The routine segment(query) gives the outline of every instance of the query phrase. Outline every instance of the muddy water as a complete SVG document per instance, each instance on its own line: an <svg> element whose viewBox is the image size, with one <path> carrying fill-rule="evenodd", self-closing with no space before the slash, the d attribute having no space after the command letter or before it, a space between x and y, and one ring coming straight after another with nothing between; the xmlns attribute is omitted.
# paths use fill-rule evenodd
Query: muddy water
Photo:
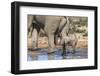
<svg viewBox="0 0 100 76"><path fill-rule="evenodd" d="M47 51L49 51L45 48L46 49L38 49L35 51L30 51L29 49L28 53L27 58L28 61L39 60L37 61L44 60L55 60L68 59L81 59L88 58L88 52L87 48L77 48L75 53L73 54L71 50L66 50L65 54L64 55L62 49L59 48L55 49L55 52L48 54Z"/></svg>

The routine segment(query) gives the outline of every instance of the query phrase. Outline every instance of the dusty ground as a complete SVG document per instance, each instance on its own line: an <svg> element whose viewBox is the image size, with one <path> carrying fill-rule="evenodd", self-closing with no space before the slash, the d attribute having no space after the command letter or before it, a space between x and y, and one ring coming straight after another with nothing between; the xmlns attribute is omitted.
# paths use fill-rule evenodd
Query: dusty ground
<svg viewBox="0 0 100 76"><path fill-rule="evenodd" d="M38 42L38 48L47 48L48 46L48 41L47 37L39 37ZM87 37L83 37L83 38L78 39L78 42L76 47L79 48L86 48L88 45L88 41ZM32 39L30 38L28 38L28 48L32 48ZM54 46L57 47L61 47L58 45Z"/></svg>

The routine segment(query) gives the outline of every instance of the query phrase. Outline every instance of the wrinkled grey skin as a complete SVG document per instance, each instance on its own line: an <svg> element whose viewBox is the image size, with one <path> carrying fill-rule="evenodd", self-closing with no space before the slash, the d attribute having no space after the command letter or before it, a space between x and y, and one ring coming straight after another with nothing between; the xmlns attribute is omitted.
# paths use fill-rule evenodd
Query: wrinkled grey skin
<svg viewBox="0 0 100 76"><path fill-rule="evenodd" d="M47 52L53 52L54 51L54 47L56 43L57 45L57 41L56 41L62 30L66 25L67 21L65 17L59 16L43 16L39 15L41 16L28 16L28 32L29 30L28 35L31 36L32 36L33 46L33 48L36 48L37 46L38 39L38 35L41 29L43 30L48 38L48 42L49 46L48 49L49 51Z"/></svg>

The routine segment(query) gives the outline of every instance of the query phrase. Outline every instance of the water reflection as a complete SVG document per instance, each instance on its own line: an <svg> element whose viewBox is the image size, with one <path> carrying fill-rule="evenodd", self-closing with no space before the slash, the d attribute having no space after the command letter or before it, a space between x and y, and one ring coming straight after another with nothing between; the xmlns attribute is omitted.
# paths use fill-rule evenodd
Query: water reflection
<svg viewBox="0 0 100 76"><path fill-rule="evenodd" d="M74 54L69 50L68 52L66 49L66 52L63 56L63 52L62 49L54 49L57 50L53 53L49 54L47 54L46 50L47 52L47 49L43 49L39 50L40 54L34 54L34 55L31 53L29 53L30 51L29 51L27 56L28 56L27 59L28 61L39 60L39 61L42 60L55 60L68 59L79 59L88 58L87 49L88 48L81 48L80 50L80 48L76 50L75 54ZM35 51L33 51L33 52L34 52ZM32 52L32 51L31 51L31 52Z"/></svg>

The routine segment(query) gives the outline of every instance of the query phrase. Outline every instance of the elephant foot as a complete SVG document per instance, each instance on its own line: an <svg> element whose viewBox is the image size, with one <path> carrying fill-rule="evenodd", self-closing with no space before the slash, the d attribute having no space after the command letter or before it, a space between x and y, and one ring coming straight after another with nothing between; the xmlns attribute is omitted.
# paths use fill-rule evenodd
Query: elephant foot
<svg viewBox="0 0 100 76"><path fill-rule="evenodd" d="M46 53L51 54L55 52L56 51L52 50L48 50L48 52Z"/></svg>
<svg viewBox="0 0 100 76"><path fill-rule="evenodd" d="M75 54L77 52L74 50L73 49L72 54Z"/></svg>
<svg viewBox="0 0 100 76"><path fill-rule="evenodd" d="M51 51L46 52L49 54L55 53L55 51L53 50Z"/></svg>
<svg viewBox="0 0 100 76"><path fill-rule="evenodd" d="M66 56L66 51L63 51L61 55L64 56Z"/></svg>
<svg viewBox="0 0 100 76"><path fill-rule="evenodd" d="M33 42L33 47L32 45L33 49L37 49L38 47L36 42Z"/></svg>

